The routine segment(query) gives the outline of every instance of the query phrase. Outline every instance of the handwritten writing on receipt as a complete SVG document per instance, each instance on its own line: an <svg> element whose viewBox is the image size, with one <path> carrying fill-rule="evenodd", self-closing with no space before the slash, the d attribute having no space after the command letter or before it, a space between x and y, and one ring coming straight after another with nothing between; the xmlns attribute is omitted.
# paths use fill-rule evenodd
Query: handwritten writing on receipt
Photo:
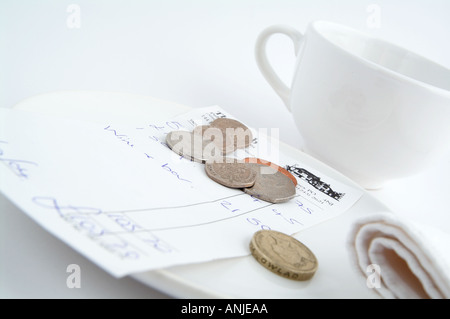
<svg viewBox="0 0 450 319"><path fill-rule="evenodd" d="M23 159L19 159L11 157L6 154L5 147L9 143L6 141L0 141L0 162L13 172L18 178L28 179L29 175L29 171L32 166L37 166L37 163Z"/></svg>
<svg viewBox="0 0 450 319"><path fill-rule="evenodd" d="M332 179L280 153L279 164L289 168L298 181L296 198L280 205L262 201L238 190L226 188L211 181L205 174L203 164L188 161L170 151L165 143L165 135L172 130L192 130L195 125L205 124L217 117L231 116L218 106L194 110L177 118L164 121L137 123L134 127L113 123L101 124L77 121L0 108L0 190L17 205L45 228L112 274L119 277L136 272L177 265L250 254L246 246L253 233L260 229L274 229L288 233L294 233L342 213L354 204L362 194L359 190ZM257 155L252 148L246 155ZM265 136L256 136L255 144Z"/></svg>

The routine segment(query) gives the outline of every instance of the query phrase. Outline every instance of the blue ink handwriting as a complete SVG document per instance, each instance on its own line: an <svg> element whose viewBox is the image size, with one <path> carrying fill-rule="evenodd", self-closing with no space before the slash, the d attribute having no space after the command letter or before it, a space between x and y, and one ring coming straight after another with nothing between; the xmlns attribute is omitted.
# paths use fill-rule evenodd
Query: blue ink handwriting
<svg viewBox="0 0 450 319"><path fill-rule="evenodd" d="M19 177L24 179L28 179L29 175L28 171L31 165L32 166L38 166L38 164L34 162L26 160L17 159L11 158L7 158L3 157L5 152L4 151L4 150L0 148L0 162L4 163L15 175ZM5 144L9 144L5 141L0 141L0 143Z"/></svg>
<svg viewBox="0 0 450 319"><path fill-rule="evenodd" d="M168 163L166 163L161 166L161 167L167 171L169 172L176 177L177 177L178 180L190 183L193 183L189 180L181 178L179 174L175 171L171 169L168 165L170 164Z"/></svg>
<svg viewBox="0 0 450 319"><path fill-rule="evenodd" d="M124 134L118 134L116 130L112 128L111 127L109 124L108 126L104 128L104 130L109 131L114 133L114 134L117 138L125 143L131 147L135 146L134 145L128 136Z"/></svg>

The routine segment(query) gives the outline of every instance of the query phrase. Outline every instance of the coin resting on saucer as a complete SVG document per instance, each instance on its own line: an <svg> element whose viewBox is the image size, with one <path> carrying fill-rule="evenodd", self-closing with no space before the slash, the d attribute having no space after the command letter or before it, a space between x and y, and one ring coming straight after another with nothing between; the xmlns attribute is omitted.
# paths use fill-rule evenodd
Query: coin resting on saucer
<svg viewBox="0 0 450 319"><path fill-rule="evenodd" d="M254 234L249 245L252 256L263 266L267 269L280 276L293 280L302 281L311 279L318 269L318 263L317 259L310 249L293 237L277 231L271 230L261 230Z"/></svg>

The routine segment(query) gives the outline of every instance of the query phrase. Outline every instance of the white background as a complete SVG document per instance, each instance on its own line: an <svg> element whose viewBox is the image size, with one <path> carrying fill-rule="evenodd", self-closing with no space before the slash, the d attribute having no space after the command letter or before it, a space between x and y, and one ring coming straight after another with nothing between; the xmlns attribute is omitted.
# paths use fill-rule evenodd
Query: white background
<svg viewBox="0 0 450 319"><path fill-rule="evenodd" d="M0 107L10 107L23 99L36 94L58 90L96 90L117 91L147 95L194 107L218 104L243 121L258 127L279 127L281 139L295 146L300 146L299 136L289 136L296 133L294 122L280 100L261 76L254 59L254 46L257 35L265 28L273 24L289 24L303 32L310 21L321 19L340 23L383 38L412 50L450 68L450 2L445 0L396 0L384 1L362 0L227 0L223 1L209 0L183 1L179 0L149 1L86 0L78 1L47 0L35 1L11 1L0 0ZM293 46L287 37L275 36L269 46L269 57L283 79L289 83L294 66ZM66 11L71 3L79 5L80 28L70 28L67 22L71 14ZM380 28L375 28L366 22L372 13L367 10L375 3L380 10Z"/></svg>
<svg viewBox="0 0 450 319"><path fill-rule="evenodd" d="M11 107L23 99L38 94L59 90L92 90L117 91L147 95L194 107L201 107L216 104L253 127L280 128L280 140L297 147L301 147L301 138L290 115L280 100L261 76L254 60L254 46L257 35L266 27L275 24L288 24L303 32L309 22L315 20L328 20L349 26L398 44L450 68L450 2L446 0L387 0L383 1L351 0L264 0L192 1L170 0L160 1L64 0L20 1L0 0L0 107ZM5 236L0 235L0 297L12 298L19 297L122 297L129 298L165 296L130 279L116 280L52 237L24 215L16 216L18 211L8 202L3 199L0 206L1 234L17 232L14 244ZM289 84L294 65L293 46L287 38L276 36L269 42L269 58L282 78ZM66 284L66 266L71 263L80 264L83 274L82 289L67 289ZM76 4L79 11L79 28L69 23L72 12L68 12L69 4ZM367 21L374 12L370 10L372 3L380 10L379 23L375 26ZM47 253L41 256L38 252L43 247Z"/></svg>

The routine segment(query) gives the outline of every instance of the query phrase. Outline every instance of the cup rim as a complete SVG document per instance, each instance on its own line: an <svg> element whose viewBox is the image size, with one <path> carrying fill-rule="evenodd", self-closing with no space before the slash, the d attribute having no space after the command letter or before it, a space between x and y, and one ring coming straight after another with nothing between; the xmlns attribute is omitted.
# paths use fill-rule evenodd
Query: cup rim
<svg viewBox="0 0 450 319"><path fill-rule="evenodd" d="M420 59L427 63L434 65L444 70L450 74L450 69L444 66L410 50L381 38L377 37L341 24L324 20L317 20L310 23L311 28L319 37L339 50L343 53L364 63L368 66L384 72L398 79L415 84L446 95L450 95L450 89L446 89L409 76L396 71L356 54L351 52L342 46L334 42L328 38L319 30L318 25L322 24L340 28L342 30L348 31L363 37L381 42L394 48L415 56L415 57Z"/></svg>

